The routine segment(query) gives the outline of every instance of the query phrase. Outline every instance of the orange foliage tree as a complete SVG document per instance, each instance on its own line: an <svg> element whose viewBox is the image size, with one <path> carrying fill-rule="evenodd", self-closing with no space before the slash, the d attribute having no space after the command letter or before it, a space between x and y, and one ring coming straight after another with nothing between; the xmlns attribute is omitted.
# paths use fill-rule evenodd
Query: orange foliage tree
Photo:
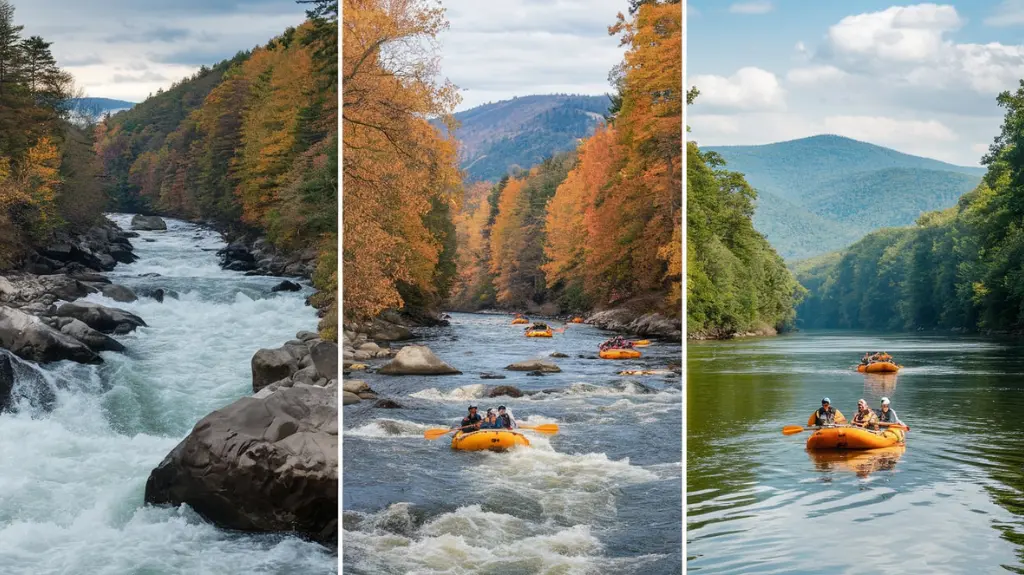
<svg viewBox="0 0 1024 575"><path fill-rule="evenodd" d="M343 177L343 306L347 317L371 317L388 308L399 308L405 303L399 290L404 284L424 294L436 294L435 271L443 245L424 220L437 203L455 208L461 187L454 138L441 136L427 121L429 117L441 117L451 130L455 126L451 114L459 98L455 87L447 81L438 83L439 59L434 40L447 26L442 9L420 0L345 0L343 7L342 61Z"/></svg>

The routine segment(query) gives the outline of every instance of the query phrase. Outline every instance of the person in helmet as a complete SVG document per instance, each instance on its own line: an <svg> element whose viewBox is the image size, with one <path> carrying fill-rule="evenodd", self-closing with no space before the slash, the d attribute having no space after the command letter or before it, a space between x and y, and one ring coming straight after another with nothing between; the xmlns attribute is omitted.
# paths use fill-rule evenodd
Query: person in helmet
<svg viewBox="0 0 1024 575"><path fill-rule="evenodd" d="M891 407L889 398L885 397L881 397L881 406L880 411L878 414L878 420L882 423L890 423L902 425L904 424L898 417L895 411Z"/></svg>
<svg viewBox="0 0 1024 575"><path fill-rule="evenodd" d="M857 404L858 410L852 419L851 424L858 427L877 429L879 420L877 415L869 408L867 403L864 399L860 399Z"/></svg>
<svg viewBox="0 0 1024 575"><path fill-rule="evenodd" d="M481 417L478 413L478 406L469 405L467 416L463 418L460 425L460 429L465 432L469 432L478 429L482 421Z"/></svg>
<svg viewBox="0 0 1024 575"><path fill-rule="evenodd" d="M808 426L820 426L846 423L846 419L839 410L831 406L830 399L826 397L821 400L821 408L812 413L808 421Z"/></svg>

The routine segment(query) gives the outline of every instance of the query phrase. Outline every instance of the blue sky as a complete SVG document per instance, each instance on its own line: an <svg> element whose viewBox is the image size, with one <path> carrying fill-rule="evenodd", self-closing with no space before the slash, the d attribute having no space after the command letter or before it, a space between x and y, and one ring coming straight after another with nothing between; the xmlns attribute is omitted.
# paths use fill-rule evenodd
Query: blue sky
<svg viewBox="0 0 1024 575"><path fill-rule="evenodd" d="M1024 0L963 1L940 3L902 3L871 1L748 0L744 1L689 0L687 16L687 83L702 90L696 104L688 108L687 124L693 129L689 137L704 145L760 144L824 133L836 133L903 151L963 165L976 165L998 131L1002 115L994 100L999 91L1016 88L1024 75Z"/></svg>

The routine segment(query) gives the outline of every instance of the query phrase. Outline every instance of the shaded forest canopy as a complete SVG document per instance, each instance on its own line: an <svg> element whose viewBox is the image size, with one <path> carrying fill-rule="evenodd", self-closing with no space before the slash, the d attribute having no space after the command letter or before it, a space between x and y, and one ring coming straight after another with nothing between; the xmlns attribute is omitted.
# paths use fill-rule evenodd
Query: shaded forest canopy
<svg viewBox="0 0 1024 575"><path fill-rule="evenodd" d="M107 175L107 191L118 210L162 214L193 220L212 221L229 228L256 230L281 249L298 250L316 246L320 251L314 283L320 291L318 303L328 311L321 327L325 337L336 337L337 245L337 1L318 0L307 13L308 21L261 46L199 71L124 112L106 118L96 129L96 151Z"/></svg>
<svg viewBox="0 0 1024 575"><path fill-rule="evenodd" d="M980 184L948 209L923 214L912 227L887 229L872 233L842 252L797 265L798 277L811 292L798 309L799 324L808 327L904 330L909 329L942 329L1020 331L1024 326L1024 184L1024 79L1015 92L1005 91L996 99L1006 112L1000 133L981 162L988 168Z"/></svg>

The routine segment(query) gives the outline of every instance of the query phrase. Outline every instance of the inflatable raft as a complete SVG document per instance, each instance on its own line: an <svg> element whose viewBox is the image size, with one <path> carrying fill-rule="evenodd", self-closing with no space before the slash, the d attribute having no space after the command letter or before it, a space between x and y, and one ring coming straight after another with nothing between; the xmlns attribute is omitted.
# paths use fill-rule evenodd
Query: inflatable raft
<svg viewBox="0 0 1024 575"><path fill-rule="evenodd" d="M517 318L512 320L511 324L514 325L528 324L529 320L522 318Z"/></svg>
<svg viewBox="0 0 1024 575"><path fill-rule="evenodd" d="M865 365L862 364L858 366L857 371L861 373L896 373L901 367L890 361L886 361L884 362L878 362Z"/></svg>
<svg viewBox="0 0 1024 575"><path fill-rule="evenodd" d="M818 429L807 440L806 449L875 449L889 447L903 443L905 438L905 433L902 429L892 428L885 428L881 431L874 431L857 427L847 426L840 426Z"/></svg>
<svg viewBox="0 0 1024 575"><path fill-rule="evenodd" d="M530 442L526 437L519 433L507 430L479 430L467 433L458 431L453 438L451 444L452 449L471 451L489 450L494 451L503 451L518 446L529 446Z"/></svg>
<svg viewBox="0 0 1024 575"><path fill-rule="evenodd" d="M633 359L641 357L641 352L636 350L626 349L608 349L610 350L600 351L599 356L603 359Z"/></svg>
<svg viewBox="0 0 1024 575"><path fill-rule="evenodd" d="M574 323L579 324L584 322L582 321L584 321L582 317L576 317L571 320L571 323Z"/></svg>
<svg viewBox="0 0 1024 575"><path fill-rule="evenodd" d="M647 339L642 339L644 340L638 340L633 342L633 345L637 347L644 347L649 346L651 342Z"/></svg>
<svg viewBox="0 0 1024 575"><path fill-rule="evenodd" d="M553 336L553 331L549 329L547 330L536 330L526 331L526 337L547 337L549 338Z"/></svg>

